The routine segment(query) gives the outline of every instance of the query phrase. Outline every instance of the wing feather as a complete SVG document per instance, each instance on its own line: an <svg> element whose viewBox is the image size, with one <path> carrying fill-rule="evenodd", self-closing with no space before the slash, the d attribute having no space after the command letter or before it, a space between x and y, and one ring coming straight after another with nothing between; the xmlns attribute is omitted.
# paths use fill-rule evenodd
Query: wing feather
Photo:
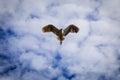
<svg viewBox="0 0 120 80"><path fill-rule="evenodd" d="M49 24L47 25L42 28L43 33L44 32L53 32L54 34L58 35L59 30L53 25L51 24Z"/></svg>
<svg viewBox="0 0 120 80"><path fill-rule="evenodd" d="M77 33L79 30L80 29L76 26L72 24L70 25L65 29L64 30L64 36L65 36L70 32Z"/></svg>

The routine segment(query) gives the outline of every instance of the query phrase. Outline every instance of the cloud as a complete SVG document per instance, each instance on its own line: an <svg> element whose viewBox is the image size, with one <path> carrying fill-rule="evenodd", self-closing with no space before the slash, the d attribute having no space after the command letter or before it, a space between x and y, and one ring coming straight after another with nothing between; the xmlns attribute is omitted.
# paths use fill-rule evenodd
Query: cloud
<svg viewBox="0 0 120 80"><path fill-rule="evenodd" d="M0 80L35 80L81 80L119 80L120 76L120 64L119 66L120 60L120 52L119 48L120 46L119 42L120 38L119 31L120 30L119 25L120 25L119 20L120 13L119 6L119 0L105 0L107 1L99 0L71 0L67 1L63 0L57 0L59 1L51 0L52 1L46 0L43 1L39 0L34 1L32 0L13 0L8 3L8 0L1 0L0 3L0 45ZM54 25L59 28L64 28L71 24L74 24L80 28L79 33L75 34L70 33L64 40L62 45L60 47L59 42L54 34L50 33L42 33L42 27L50 23Z"/></svg>

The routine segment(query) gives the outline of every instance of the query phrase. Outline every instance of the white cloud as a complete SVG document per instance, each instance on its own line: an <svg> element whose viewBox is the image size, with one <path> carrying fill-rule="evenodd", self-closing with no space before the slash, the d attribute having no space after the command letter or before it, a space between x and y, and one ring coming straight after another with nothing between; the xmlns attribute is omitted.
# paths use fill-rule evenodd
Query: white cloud
<svg viewBox="0 0 120 80"><path fill-rule="evenodd" d="M99 35L106 35L111 36L115 36L119 34L119 29L120 29L118 25L115 23L111 24L112 22L113 21L104 20L98 20L100 21L92 22L91 26L92 24L92 28L93 32Z"/></svg>
<svg viewBox="0 0 120 80"><path fill-rule="evenodd" d="M100 5L100 14L101 18L105 19L106 18L111 18L117 20L119 20L120 16L119 13L120 15L119 5L120 1L118 0L105 0L107 1L102 1L103 3L101 7Z"/></svg>
<svg viewBox="0 0 120 80"><path fill-rule="evenodd" d="M26 53L28 54L23 53L20 57L20 58L22 61L26 60L24 61L29 61L30 66L38 70L46 69L48 65L47 66L48 63L46 58L42 56L39 56L34 53Z"/></svg>
<svg viewBox="0 0 120 80"><path fill-rule="evenodd" d="M8 5L8 2L1 0L0 5L1 10L0 13L0 27L6 31L10 28L16 36L10 35L6 37L9 44L5 43L9 46L8 53L13 53L10 55L15 57L11 59L17 63L21 62L18 64L17 65L20 70L9 73L11 74L15 72L17 74L17 78L19 74L22 80L27 80L40 79L44 80L48 80L56 78L59 80L69 80L70 77L73 80L98 80L103 73L108 79L112 76L114 80L115 71L119 71L119 63L118 58L115 56L120 54L115 52L119 50L120 45L119 42L119 29L120 31L119 24L120 26L119 19L119 0L102 1L96 0L68 0L70 1L60 0L57 1L53 0L52 1L46 0L43 1L39 0L25 0L17 1L13 0ZM42 27L50 23L59 28L65 28L70 24L74 24L81 29L80 30L79 33L70 34L66 36L61 46L60 47L59 42L56 37L53 33L42 33ZM8 80L15 79L16 76L11 75L4 78L0 76L0 80ZM85 18L91 13L95 13L95 15L90 15L93 17L98 18L94 20ZM62 68L69 70L65 74ZM75 74L75 77L71 77L72 74ZM54 69L53 65L57 65ZM119 76L118 73L116 80ZM56 57L59 53L59 55L56 59ZM10 33L5 32L8 34ZM4 67L3 65L0 66Z"/></svg>

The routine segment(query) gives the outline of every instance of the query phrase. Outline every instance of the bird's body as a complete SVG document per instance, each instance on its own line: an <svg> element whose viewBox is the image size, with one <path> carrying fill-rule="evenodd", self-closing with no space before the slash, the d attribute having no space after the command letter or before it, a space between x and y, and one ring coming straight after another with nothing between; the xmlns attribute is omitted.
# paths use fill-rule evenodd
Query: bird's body
<svg viewBox="0 0 120 80"><path fill-rule="evenodd" d="M58 33L59 36L57 38L60 42L61 45L63 43L61 42L65 39L64 36L64 32L61 28Z"/></svg>
<svg viewBox="0 0 120 80"><path fill-rule="evenodd" d="M57 38L60 42L61 45L63 43L61 42L65 39L64 36L65 36L70 32L76 32L76 34L79 30L79 28L72 24L67 27L67 28L63 30L64 29L58 29L54 26L52 24L48 24L50 25L45 26L42 28L43 32L52 32L58 36Z"/></svg>

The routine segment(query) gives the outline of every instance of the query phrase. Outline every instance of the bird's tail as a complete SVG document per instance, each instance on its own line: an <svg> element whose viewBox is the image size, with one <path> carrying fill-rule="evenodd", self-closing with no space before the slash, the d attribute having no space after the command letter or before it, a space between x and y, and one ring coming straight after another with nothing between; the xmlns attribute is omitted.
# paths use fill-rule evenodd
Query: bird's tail
<svg viewBox="0 0 120 80"><path fill-rule="evenodd" d="M60 41L60 45L62 45L62 41Z"/></svg>

